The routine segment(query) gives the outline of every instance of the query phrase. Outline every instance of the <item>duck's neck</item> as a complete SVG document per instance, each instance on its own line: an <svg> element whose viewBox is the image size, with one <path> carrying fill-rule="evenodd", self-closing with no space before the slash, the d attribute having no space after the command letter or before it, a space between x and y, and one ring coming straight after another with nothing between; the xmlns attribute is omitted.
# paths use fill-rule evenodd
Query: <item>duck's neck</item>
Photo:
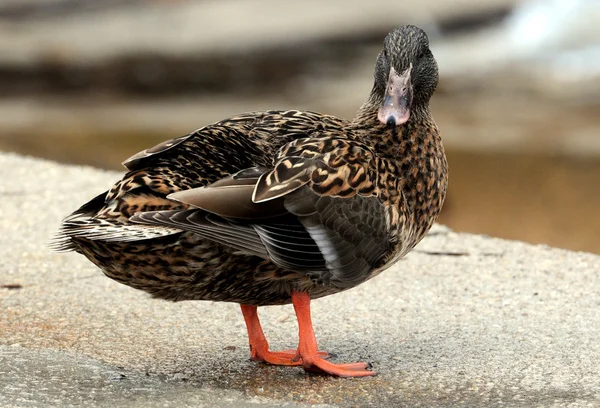
<svg viewBox="0 0 600 408"><path fill-rule="evenodd" d="M381 105L383 98L372 95L366 103L361 107L351 125L354 135L360 140L375 150L379 156L388 159L396 169L396 176L401 179L402 192L411 211L414 220L419 229L423 228L423 234L429 228L441 209L446 193L448 178L448 168L444 150L439 132L427 106L423 107L413 106L409 121L402 125L391 127L381 123L377 117L378 110Z"/></svg>

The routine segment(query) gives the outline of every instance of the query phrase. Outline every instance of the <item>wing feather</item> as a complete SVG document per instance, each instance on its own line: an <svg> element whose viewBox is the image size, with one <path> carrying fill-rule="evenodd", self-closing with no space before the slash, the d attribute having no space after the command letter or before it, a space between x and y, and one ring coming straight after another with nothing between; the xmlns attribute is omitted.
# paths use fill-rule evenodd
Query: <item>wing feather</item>
<svg viewBox="0 0 600 408"><path fill-rule="evenodd" d="M344 139L299 139L283 147L278 154L273 169L259 168L246 169L207 186L171 194L168 198L193 207L187 210L165 211L138 214L131 219L136 223L157 225L190 231L243 252L269 259L281 267L305 273L315 282L342 288L352 287L367 278L370 270L379 265L391 248L385 207L377 196L377 163L373 152L359 143Z"/></svg>

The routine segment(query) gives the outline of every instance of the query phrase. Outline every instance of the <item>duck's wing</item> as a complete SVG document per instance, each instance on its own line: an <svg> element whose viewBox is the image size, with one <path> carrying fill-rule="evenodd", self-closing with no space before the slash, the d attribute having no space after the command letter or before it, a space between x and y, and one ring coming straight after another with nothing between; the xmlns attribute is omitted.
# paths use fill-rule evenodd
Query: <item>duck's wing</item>
<svg viewBox="0 0 600 408"><path fill-rule="evenodd" d="M392 245L390 236L389 211L377 195L378 160L369 148L359 143L344 138L297 139L282 148L272 169L258 168L248 169L207 186L171 194L168 198L184 203L194 208L183 211L161 211L140 213L131 218L133 222L177 228L193 232L246 253L270 259L280 267L306 273L314 282L343 288L353 286L365 280L370 270L382 264Z"/></svg>

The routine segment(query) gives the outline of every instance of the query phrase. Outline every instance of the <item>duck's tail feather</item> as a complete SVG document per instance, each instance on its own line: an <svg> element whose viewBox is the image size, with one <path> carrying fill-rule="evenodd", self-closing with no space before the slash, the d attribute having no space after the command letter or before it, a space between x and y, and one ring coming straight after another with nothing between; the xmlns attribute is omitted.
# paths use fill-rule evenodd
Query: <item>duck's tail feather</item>
<svg viewBox="0 0 600 408"><path fill-rule="evenodd" d="M127 219L105 219L96 217L98 210L104 206L107 192L99 195L81 207L72 214L63 220L58 232L48 243L50 249L60 252L73 251L78 249L77 239L94 240L109 242L129 242L157 238L179 233L183 230L161 226L152 226L129 223Z"/></svg>

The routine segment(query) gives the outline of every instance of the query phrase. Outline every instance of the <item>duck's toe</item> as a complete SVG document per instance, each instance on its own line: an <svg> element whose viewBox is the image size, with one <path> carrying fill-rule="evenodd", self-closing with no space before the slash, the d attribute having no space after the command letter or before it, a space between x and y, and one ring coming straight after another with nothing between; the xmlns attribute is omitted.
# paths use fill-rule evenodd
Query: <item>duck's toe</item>
<svg viewBox="0 0 600 408"><path fill-rule="evenodd" d="M302 365L305 371L331 375L342 377L355 377L374 376L375 372L371 370L371 364L361 362L357 363L335 364L325 360L317 356L312 358L304 358L302 361Z"/></svg>

